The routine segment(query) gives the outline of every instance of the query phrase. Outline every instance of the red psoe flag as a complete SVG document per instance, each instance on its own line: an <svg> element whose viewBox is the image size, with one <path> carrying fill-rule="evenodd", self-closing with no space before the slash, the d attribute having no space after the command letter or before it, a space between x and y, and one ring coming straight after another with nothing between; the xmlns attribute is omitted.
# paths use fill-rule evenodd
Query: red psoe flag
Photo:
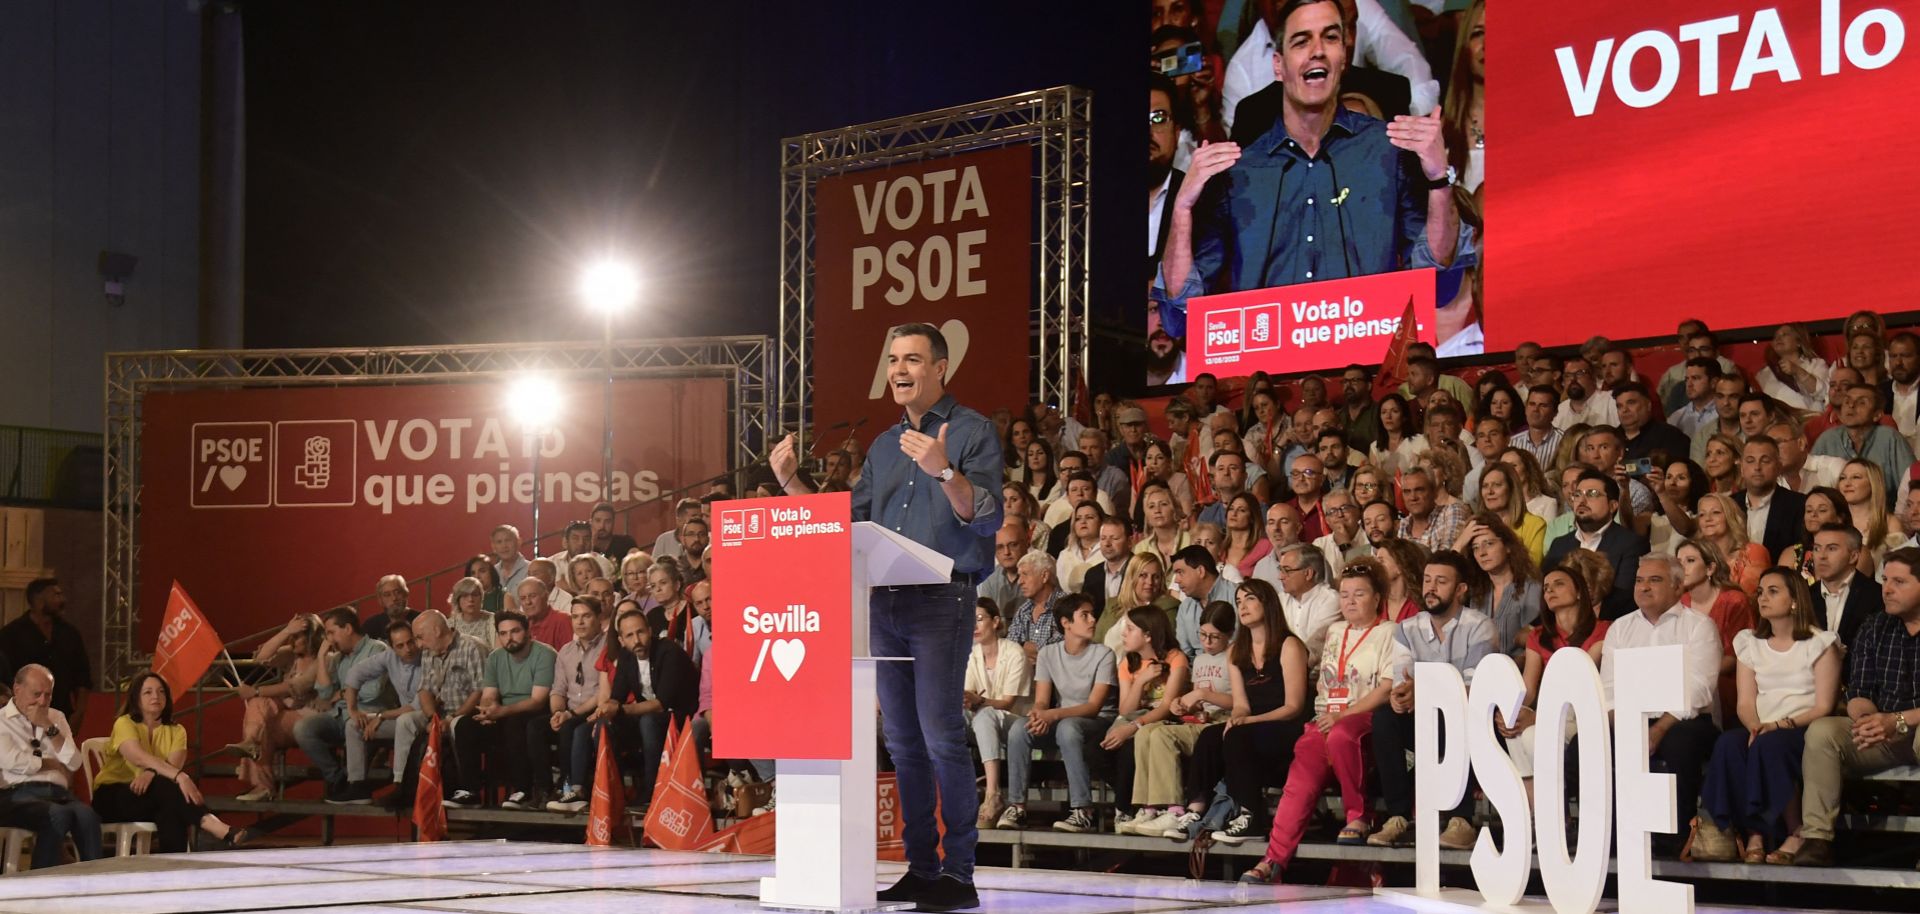
<svg viewBox="0 0 1920 914"><path fill-rule="evenodd" d="M447 839L447 825L445 811L442 801L443 789L442 768L442 719L437 714L430 722L427 746L419 767L412 820L418 831L418 840L425 842L441 841Z"/></svg>
<svg viewBox="0 0 1920 914"><path fill-rule="evenodd" d="M695 849L699 851L767 855L775 854L776 844L776 810L763 815L749 817L707 839Z"/></svg>
<svg viewBox="0 0 1920 914"><path fill-rule="evenodd" d="M586 845L604 847L613 846L616 832L626 838L626 843L631 844L631 827L624 810L625 802L624 791L608 725L600 724L595 777L586 836Z"/></svg>
<svg viewBox="0 0 1920 914"><path fill-rule="evenodd" d="M153 670L165 680L177 702L196 684L222 650L223 642L203 614L178 582L174 581L171 586L154 653Z"/></svg>
<svg viewBox="0 0 1920 914"><path fill-rule="evenodd" d="M713 835L713 822L691 727L681 730L676 727L669 736L643 830L645 840L664 850L695 850Z"/></svg>
<svg viewBox="0 0 1920 914"><path fill-rule="evenodd" d="M1374 376L1373 397L1376 402L1386 395L1394 392L1407 380L1409 369L1408 348L1419 339L1418 326L1414 300L1410 297L1398 328L1381 360L1379 372Z"/></svg>

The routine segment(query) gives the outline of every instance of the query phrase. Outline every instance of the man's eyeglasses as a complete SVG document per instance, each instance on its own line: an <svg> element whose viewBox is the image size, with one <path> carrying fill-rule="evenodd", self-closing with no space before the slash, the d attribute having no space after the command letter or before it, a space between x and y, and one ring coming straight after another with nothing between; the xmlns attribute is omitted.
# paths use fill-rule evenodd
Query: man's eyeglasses
<svg viewBox="0 0 1920 914"><path fill-rule="evenodd" d="M1351 511L1351 506L1342 505L1338 506L1328 506L1323 504L1322 509L1323 513L1328 516L1343 516Z"/></svg>
<svg viewBox="0 0 1920 914"><path fill-rule="evenodd" d="M1149 113L1149 122L1150 126L1163 126L1170 122L1170 114L1168 110L1164 109L1152 109Z"/></svg>
<svg viewBox="0 0 1920 914"><path fill-rule="evenodd" d="M1286 567L1288 566L1278 566L1278 572L1282 575L1290 575L1294 573L1297 573L1303 570L1303 566Z"/></svg>
<svg viewBox="0 0 1920 914"><path fill-rule="evenodd" d="M1293 470L1288 473L1289 477L1293 479L1309 480L1317 478L1321 475L1320 471L1314 470Z"/></svg>
<svg viewBox="0 0 1920 914"><path fill-rule="evenodd" d="M1575 493L1576 497L1584 498L1603 499L1608 498L1606 490L1599 488L1578 489Z"/></svg>
<svg viewBox="0 0 1920 914"><path fill-rule="evenodd" d="M1382 487L1380 483L1368 482L1355 483L1352 487L1356 490L1363 490L1378 491Z"/></svg>

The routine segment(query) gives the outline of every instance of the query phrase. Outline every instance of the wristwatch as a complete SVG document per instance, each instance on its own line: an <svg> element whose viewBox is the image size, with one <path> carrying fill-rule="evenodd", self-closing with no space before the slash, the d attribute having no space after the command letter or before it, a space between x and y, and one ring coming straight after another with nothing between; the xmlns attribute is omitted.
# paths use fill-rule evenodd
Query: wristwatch
<svg viewBox="0 0 1920 914"><path fill-rule="evenodd" d="M1426 190L1430 192L1450 188L1458 182L1458 175L1455 167L1450 164L1441 178L1428 179Z"/></svg>
<svg viewBox="0 0 1920 914"><path fill-rule="evenodd" d="M951 481L955 475L955 469L951 464L945 468L937 475L937 479L943 484Z"/></svg>
<svg viewBox="0 0 1920 914"><path fill-rule="evenodd" d="M1902 737L1907 737L1911 732L1911 726L1903 713L1895 713L1896 722L1894 727L1896 734Z"/></svg>

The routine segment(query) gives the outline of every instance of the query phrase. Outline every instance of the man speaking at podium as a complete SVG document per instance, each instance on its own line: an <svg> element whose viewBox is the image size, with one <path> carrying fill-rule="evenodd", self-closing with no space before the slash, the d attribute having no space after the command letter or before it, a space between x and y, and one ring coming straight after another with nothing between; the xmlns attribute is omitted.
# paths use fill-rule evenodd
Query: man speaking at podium
<svg viewBox="0 0 1920 914"><path fill-rule="evenodd" d="M943 387L949 351L941 331L925 323L907 323L888 332L887 374L893 401L905 408L902 421L879 434L870 448L864 470L852 491L852 520L876 522L954 560L952 578L947 584L874 588L870 604L870 647L874 656L911 656L912 663L879 663L877 685L884 738L895 768L905 817L903 835L908 871L894 886L879 893L880 902L914 902L920 911L950 911L979 906L973 883L978 800L962 708L965 664L970 650L977 579L993 569L993 538L1003 522L999 486L1003 454L989 419L956 403ZM806 495L812 488L797 477L799 459L791 434L774 447L769 463L785 493ZM935 830L936 799L945 828L944 843Z"/></svg>

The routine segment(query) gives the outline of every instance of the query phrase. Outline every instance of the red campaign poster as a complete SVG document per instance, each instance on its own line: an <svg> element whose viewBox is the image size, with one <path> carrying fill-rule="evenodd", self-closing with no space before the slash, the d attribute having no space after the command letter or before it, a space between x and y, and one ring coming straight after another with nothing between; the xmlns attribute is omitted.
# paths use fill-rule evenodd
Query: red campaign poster
<svg viewBox="0 0 1920 914"><path fill-rule="evenodd" d="M1909 213L1920 192L1906 118L1895 116L1920 82L1920 63L1912 33L1920 3L1835 0L1767 3L1756 0L1698 0L1678 3L1499 3L1487 53L1487 155L1485 325L1487 351L1506 350L1529 338L1548 344L1578 343L1596 332L1617 339L1670 336L1680 318L1698 316L1717 329L1841 317L1857 309L1892 310L1920 299L1920 275L1902 262L1912 248Z"/></svg>
<svg viewBox="0 0 1920 914"><path fill-rule="evenodd" d="M714 753L716 757L843 760L851 757L851 495L843 492L808 496L734 501L715 506L713 636Z"/></svg>
<svg viewBox="0 0 1920 914"><path fill-rule="evenodd" d="M813 364L815 433L823 449L839 445L854 423L865 422L859 438L865 443L900 415L884 384L886 329L905 322L924 322L940 328L949 345L949 383L962 401L983 410L1024 406L1029 396L1028 326L1034 285L1031 248L1034 151L1027 143L822 178L815 187Z"/></svg>
<svg viewBox="0 0 1920 914"><path fill-rule="evenodd" d="M295 612L319 612L372 593L379 576L394 572L411 580L488 551L491 528L508 522L532 539L533 445L506 410L506 382L454 384L152 393L142 402L139 602L143 643L156 636L170 580L190 592L210 622L231 638L283 623ZM600 485L604 381L561 382L559 411L540 457L541 527L550 533L586 516L603 497L624 508L726 471L730 453L726 381L718 379L622 380L614 386L614 456L611 486ZM671 504L663 501L631 513L630 534L646 544L671 521ZM412 589L410 607L443 609L456 572ZM548 553L563 551L557 535L542 545ZM371 602L357 608L363 616L375 610Z"/></svg>
<svg viewBox="0 0 1920 914"><path fill-rule="evenodd" d="M1246 376L1257 370L1282 373L1335 369L1351 364L1373 365L1382 361L1410 305L1419 322L1418 338L1434 343L1436 279L1432 268L1387 273L1192 298L1189 302L1188 377L1207 370L1223 377Z"/></svg>

